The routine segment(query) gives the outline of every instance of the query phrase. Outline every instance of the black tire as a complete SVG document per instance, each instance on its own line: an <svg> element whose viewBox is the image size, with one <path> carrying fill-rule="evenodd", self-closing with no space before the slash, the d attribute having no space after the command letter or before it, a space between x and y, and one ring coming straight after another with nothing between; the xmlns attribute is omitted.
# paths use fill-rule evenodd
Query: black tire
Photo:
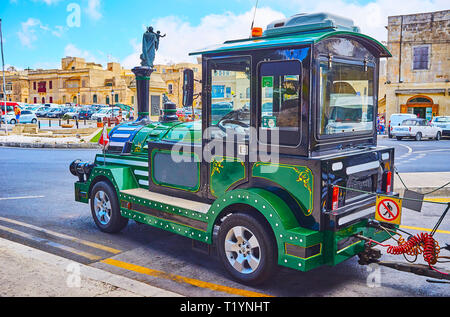
<svg viewBox="0 0 450 317"><path fill-rule="evenodd" d="M415 137L416 142L417 141L421 141L422 140L422 136L421 132L418 132Z"/></svg>
<svg viewBox="0 0 450 317"><path fill-rule="evenodd" d="M441 132L438 132L435 138L436 141L440 141L441 139Z"/></svg>
<svg viewBox="0 0 450 317"><path fill-rule="evenodd" d="M32 124L36 124L37 123L37 119L33 119L31 122Z"/></svg>
<svg viewBox="0 0 450 317"><path fill-rule="evenodd" d="M12 119L11 121L10 119L10 124L14 125L18 122L14 119Z"/></svg>
<svg viewBox="0 0 450 317"><path fill-rule="evenodd" d="M400 137L398 136L395 138L399 141L401 141L403 138L404 137Z"/></svg>
<svg viewBox="0 0 450 317"><path fill-rule="evenodd" d="M220 259L226 271L238 282L248 285L256 285L261 284L268 280L277 270L277 245L271 229L263 220L248 214L238 213L228 216L220 226L217 239L217 248ZM239 246L239 251L227 251L225 245L227 241L231 242L230 233L233 235L233 229L238 227L246 229L242 235L249 239L240 244L238 238L233 244L237 249ZM238 265L243 269L240 271L231 264L232 261L240 263L236 260L239 256L240 252L242 265ZM257 265L254 269L250 264L250 258L258 259ZM254 242L252 247L249 241L253 235L256 239L258 248L253 246L257 245Z"/></svg>
<svg viewBox="0 0 450 317"><path fill-rule="evenodd" d="M118 199L116 191L110 183L104 181L100 181L93 186L91 193L91 201L90 203L92 216L96 225L102 232L111 233L117 233L124 229L128 222L128 218L123 217L120 212L120 208ZM110 204L110 208L104 208L109 211L102 212L97 210L95 205L96 197L102 197L101 191L107 196L104 202L108 201ZM99 215L101 212L104 216Z"/></svg>

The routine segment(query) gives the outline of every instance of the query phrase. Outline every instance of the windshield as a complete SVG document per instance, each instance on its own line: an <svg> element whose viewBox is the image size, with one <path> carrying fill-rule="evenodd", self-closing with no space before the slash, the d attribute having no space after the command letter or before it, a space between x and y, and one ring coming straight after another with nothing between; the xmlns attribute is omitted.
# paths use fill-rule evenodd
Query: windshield
<svg viewBox="0 0 450 317"><path fill-rule="evenodd" d="M367 66L366 68L362 65L337 62L332 62L330 66L327 60L320 63L320 105L318 121L320 134L327 135L350 132L365 132L372 131L374 124L374 93L374 70L372 66Z"/></svg>

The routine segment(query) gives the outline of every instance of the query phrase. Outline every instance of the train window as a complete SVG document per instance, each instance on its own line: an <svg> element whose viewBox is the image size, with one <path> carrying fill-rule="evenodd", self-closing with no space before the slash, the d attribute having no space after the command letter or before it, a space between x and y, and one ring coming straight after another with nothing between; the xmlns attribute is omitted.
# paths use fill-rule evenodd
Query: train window
<svg viewBox="0 0 450 317"><path fill-rule="evenodd" d="M272 62L265 62L260 65L260 98L261 102L260 119L260 126L261 130L267 132L270 139L269 143L275 142L271 135L278 131L280 145L295 146L300 143L301 94L301 65L300 61L292 60L288 61ZM261 135L260 133L260 141L263 141Z"/></svg>
<svg viewBox="0 0 450 317"><path fill-rule="evenodd" d="M361 64L340 62L333 61L331 65L327 60L320 63L320 94L319 115L317 119L319 124L319 133L322 135L331 135L341 133L366 132L372 131L374 127L374 66L369 66L365 67Z"/></svg>
<svg viewBox="0 0 450 317"><path fill-rule="evenodd" d="M211 130L211 138L216 138L231 137L231 135L239 135L247 139L249 134L250 122L250 83L251 72L250 74L251 64L250 57L239 57L235 58L230 58L210 61L211 93L209 119Z"/></svg>

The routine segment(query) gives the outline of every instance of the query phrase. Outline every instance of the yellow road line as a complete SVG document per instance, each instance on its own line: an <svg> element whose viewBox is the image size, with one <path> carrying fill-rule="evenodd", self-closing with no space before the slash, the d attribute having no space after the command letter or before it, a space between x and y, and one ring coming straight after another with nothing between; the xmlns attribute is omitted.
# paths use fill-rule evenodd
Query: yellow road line
<svg viewBox="0 0 450 317"><path fill-rule="evenodd" d="M450 198L425 198L424 201L431 202L450 202Z"/></svg>
<svg viewBox="0 0 450 317"><path fill-rule="evenodd" d="M418 227L408 226L403 226L403 225L399 228L406 229L422 231L430 232L433 230L431 229ZM439 233L450 234L450 231L442 230L438 230L440 229L436 230L436 233Z"/></svg>
<svg viewBox="0 0 450 317"><path fill-rule="evenodd" d="M61 245L61 244L44 239L30 235L30 234L19 231L11 228L5 227L0 225L0 230L2 230L22 237L36 242L42 244L56 248L70 253L78 255L93 261L97 261L101 259L102 259L102 257L86 252L81 251L67 246Z"/></svg>
<svg viewBox="0 0 450 317"><path fill-rule="evenodd" d="M120 261L109 258L101 261L103 263L124 269L135 272L152 276L165 279L174 281L180 283L184 283L192 285L198 287L226 293L240 296L245 297L273 297L266 294L239 289L220 285L186 277L151 269L144 267L125 262Z"/></svg>
<svg viewBox="0 0 450 317"><path fill-rule="evenodd" d="M56 232L42 228L29 224L19 221L7 218L1 217L0 216L0 220L11 223L15 224L48 234L65 239L85 245L98 249L114 254L118 254L122 252L122 251L96 243L88 241Z"/></svg>

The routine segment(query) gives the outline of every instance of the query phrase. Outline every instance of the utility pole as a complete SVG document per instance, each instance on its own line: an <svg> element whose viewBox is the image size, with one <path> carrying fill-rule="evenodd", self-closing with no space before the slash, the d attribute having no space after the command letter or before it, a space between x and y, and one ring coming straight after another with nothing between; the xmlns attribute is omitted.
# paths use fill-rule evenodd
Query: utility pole
<svg viewBox="0 0 450 317"><path fill-rule="evenodd" d="M5 74L4 59L3 46L2 27L2 19L0 19L0 38L1 48L2 62L3 82L3 93L5 116L5 131L7 136L8 134L8 124L6 118L7 111L6 98L6 89Z"/></svg>

